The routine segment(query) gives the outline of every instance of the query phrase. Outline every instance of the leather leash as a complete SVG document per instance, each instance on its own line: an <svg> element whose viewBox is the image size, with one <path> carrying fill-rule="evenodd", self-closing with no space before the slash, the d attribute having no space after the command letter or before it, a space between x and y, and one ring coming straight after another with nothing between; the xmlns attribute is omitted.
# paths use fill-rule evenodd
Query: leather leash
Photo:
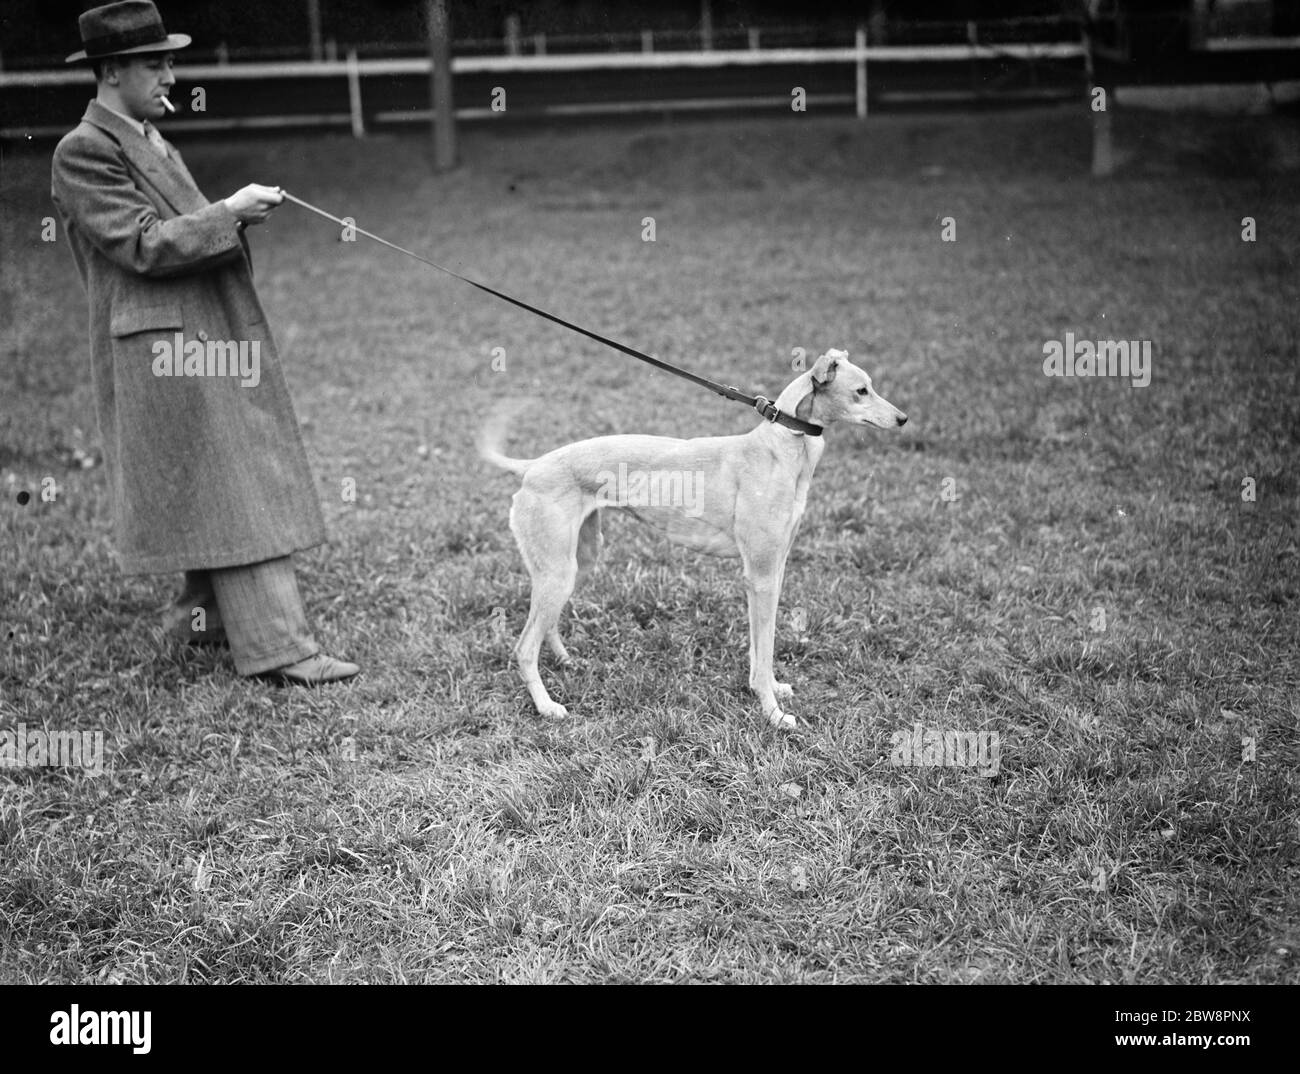
<svg viewBox="0 0 1300 1074"><path fill-rule="evenodd" d="M725 385L679 367L580 326L461 274L331 214L298 198L282 188L278 188L284 198L345 228L351 230L509 303L585 336L616 350L697 384L724 397L752 407L765 419L806 435L817 436L822 435L822 427L777 409L775 402L763 396L752 396L730 385Z"/></svg>

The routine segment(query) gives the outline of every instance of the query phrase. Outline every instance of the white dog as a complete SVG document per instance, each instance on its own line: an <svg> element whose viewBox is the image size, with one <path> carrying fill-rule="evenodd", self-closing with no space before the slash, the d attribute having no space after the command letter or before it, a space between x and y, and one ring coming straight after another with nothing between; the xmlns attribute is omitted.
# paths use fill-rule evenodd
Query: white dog
<svg viewBox="0 0 1300 1074"><path fill-rule="evenodd" d="M507 421L500 415L483 430L478 449L485 459L524 478L514 497L509 521L532 580L531 610L514 651L521 676L540 715L564 718L568 711L549 696L537 669L543 637L562 664L570 659L557 630L560 615L573 590L579 568L593 564L600 550L600 509L623 509L662 530L672 540L707 553L741 557L748 601L750 632L750 685L774 727L795 728L795 717L782 711L778 700L792 697L790 685L776 681L773 670L774 634L785 563L804 510L811 478L825 447L821 436L797 432L768 420L744 435L682 439L644 435L610 435L568 444L530 461L502 455ZM817 425L841 422L893 429L904 425L908 417L874 391L870 377L840 350L830 350L786 387L776 401L777 410Z"/></svg>

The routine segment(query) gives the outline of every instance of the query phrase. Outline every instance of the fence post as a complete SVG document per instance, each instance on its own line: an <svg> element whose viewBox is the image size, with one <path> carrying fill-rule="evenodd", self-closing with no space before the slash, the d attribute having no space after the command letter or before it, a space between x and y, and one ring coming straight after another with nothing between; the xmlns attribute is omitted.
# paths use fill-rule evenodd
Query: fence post
<svg viewBox="0 0 1300 1074"><path fill-rule="evenodd" d="M856 115L861 120L867 118L868 112L867 81L867 58L866 54L867 40L867 31L865 26L859 25L856 31L855 40L856 62Z"/></svg>
<svg viewBox="0 0 1300 1074"><path fill-rule="evenodd" d="M967 25L968 41L971 47L970 82L972 95L978 95L978 62L976 48L978 41L977 23L973 20L968 20Z"/></svg>
<svg viewBox="0 0 1300 1074"><path fill-rule="evenodd" d="M749 49L757 51L759 48L760 29L751 26L748 30L748 37Z"/></svg>
<svg viewBox="0 0 1300 1074"><path fill-rule="evenodd" d="M352 133L355 138L363 138L365 134L364 120L362 111L358 57L356 49L350 48L346 56L349 99Z"/></svg>
<svg viewBox="0 0 1300 1074"><path fill-rule="evenodd" d="M1209 33L1210 19L1210 5L1208 0L1193 0L1191 16L1189 24L1189 47L1194 50L1201 50L1205 48Z"/></svg>
<svg viewBox="0 0 1300 1074"><path fill-rule="evenodd" d="M1083 41L1088 87L1087 106L1090 110L1092 122L1092 146L1091 175L1096 178L1105 178L1113 174L1114 164L1110 108L1113 101L1112 86L1097 83L1094 52L1094 36L1090 19L1085 18L1083 29ZM1101 91L1101 111L1094 107L1097 90Z"/></svg>
<svg viewBox="0 0 1300 1074"><path fill-rule="evenodd" d="M546 37L545 33L538 33L534 35L534 46L536 55L545 55L547 50L546 45Z"/></svg>
<svg viewBox="0 0 1300 1074"><path fill-rule="evenodd" d="M710 0L701 0L701 46L703 51L711 51L713 47L713 31Z"/></svg>
<svg viewBox="0 0 1300 1074"><path fill-rule="evenodd" d="M646 29L641 31L642 50L645 54L653 52L653 31Z"/></svg>
<svg viewBox="0 0 1300 1074"><path fill-rule="evenodd" d="M436 171L445 171L454 167L456 160L456 137L454 104L452 95L451 34L447 0L425 0L426 28L431 65L431 94L435 167Z"/></svg>
<svg viewBox="0 0 1300 1074"><path fill-rule="evenodd" d="M312 60L316 62L321 62L323 58L322 45L322 32L320 0L307 0L307 11L309 30L310 51Z"/></svg>
<svg viewBox="0 0 1300 1074"><path fill-rule="evenodd" d="M506 16L505 25L505 36L506 54L513 56L520 55L520 21L518 15L513 15Z"/></svg>

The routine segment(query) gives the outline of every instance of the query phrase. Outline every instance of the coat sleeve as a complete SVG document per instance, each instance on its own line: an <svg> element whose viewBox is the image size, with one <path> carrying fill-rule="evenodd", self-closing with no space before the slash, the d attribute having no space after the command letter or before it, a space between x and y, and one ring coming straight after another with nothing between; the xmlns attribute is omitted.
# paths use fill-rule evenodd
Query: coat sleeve
<svg viewBox="0 0 1300 1074"><path fill-rule="evenodd" d="M244 254L235 214L221 200L192 213L164 220L159 217L156 207L136 185L120 152L112 144L83 139L65 140L56 150L52 171L52 193L61 210L81 229L90 243L112 262L124 269L149 277L168 277L203 271Z"/></svg>

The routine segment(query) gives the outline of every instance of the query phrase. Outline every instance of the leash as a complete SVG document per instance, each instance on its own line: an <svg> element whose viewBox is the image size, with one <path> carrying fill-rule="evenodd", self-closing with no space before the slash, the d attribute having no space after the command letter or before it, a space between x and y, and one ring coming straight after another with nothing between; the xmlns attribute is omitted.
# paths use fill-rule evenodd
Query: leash
<svg viewBox="0 0 1300 1074"><path fill-rule="evenodd" d="M647 354L571 322L459 273L320 209L279 188L284 198L347 229L351 230L500 299L603 344L618 351L697 384L724 397L752 407L765 419L806 435L820 436L823 428L777 409L775 402L763 396L752 396L730 385L722 384Z"/></svg>

